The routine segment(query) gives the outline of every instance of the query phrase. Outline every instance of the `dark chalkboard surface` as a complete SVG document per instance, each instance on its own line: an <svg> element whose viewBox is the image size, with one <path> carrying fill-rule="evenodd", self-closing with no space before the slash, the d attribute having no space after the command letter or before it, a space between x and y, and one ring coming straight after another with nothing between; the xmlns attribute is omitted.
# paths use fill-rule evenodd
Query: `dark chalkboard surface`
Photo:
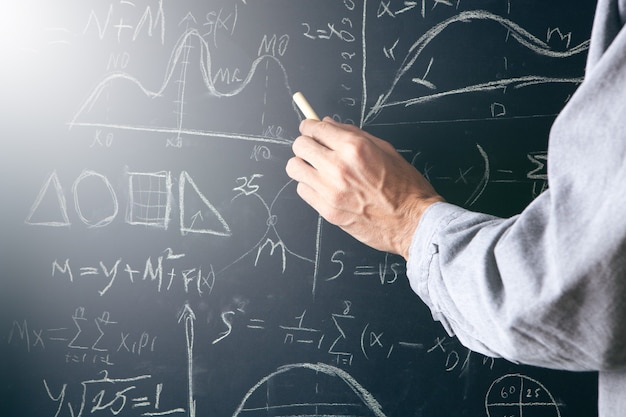
<svg viewBox="0 0 626 417"><path fill-rule="evenodd" d="M551 123L581 81L595 2L522 0L314 1L292 0L19 0L0 6L2 29L1 221L0 280L0 410L3 416L72 417L103 416L387 416L586 417L596 415L596 376L525 367L471 353L443 331L409 287L402 258L368 249L321 219L299 199L284 170L301 117L291 101L292 92L303 91L318 113L355 124L392 142L452 203L506 217L518 212L546 187L546 144Z"/></svg>

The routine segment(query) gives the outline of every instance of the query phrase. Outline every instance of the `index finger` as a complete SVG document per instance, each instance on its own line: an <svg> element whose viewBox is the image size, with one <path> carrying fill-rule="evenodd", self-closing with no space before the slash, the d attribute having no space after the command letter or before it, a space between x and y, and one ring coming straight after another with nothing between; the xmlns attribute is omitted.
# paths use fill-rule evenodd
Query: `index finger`
<svg viewBox="0 0 626 417"><path fill-rule="evenodd" d="M325 117L322 121L318 121L310 119L303 120L300 125L300 131L303 136L307 136L312 138L316 141L329 149L334 150L338 142L338 137L348 132L347 130L336 124L329 122L329 118Z"/></svg>
<svg viewBox="0 0 626 417"><path fill-rule="evenodd" d="M324 121L330 124L335 126L339 129L344 131L344 133L352 133L364 139L368 140L382 150L387 153L397 153L396 149L392 144L385 140L379 138L371 134L352 124L345 124L337 121L329 117L325 117ZM335 145L336 145L338 141L334 141Z"/></svg>

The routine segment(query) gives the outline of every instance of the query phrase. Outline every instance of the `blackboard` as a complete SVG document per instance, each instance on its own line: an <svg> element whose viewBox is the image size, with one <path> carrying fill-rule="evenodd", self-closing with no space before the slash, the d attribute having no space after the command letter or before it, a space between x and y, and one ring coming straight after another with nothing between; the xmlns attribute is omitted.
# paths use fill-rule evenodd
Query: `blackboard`
<svg viewBox="0 0 626 417"><path fill-rule="evenodd" d="M594 7L593 1L467 0L236 0L19 0L2 5L2 102L0 299L1 411L3 416L75 417L98 416L516 416L596 416L596 375L532 368L474 354L447 335L409 288L402 258L368 249L317 216L298 197L284 170L301 117L290 96L301 89L318 112L354 124L390 141L451 203L505 217L520 212L547 184L546 150L550 124L582 80Z"/></svg>

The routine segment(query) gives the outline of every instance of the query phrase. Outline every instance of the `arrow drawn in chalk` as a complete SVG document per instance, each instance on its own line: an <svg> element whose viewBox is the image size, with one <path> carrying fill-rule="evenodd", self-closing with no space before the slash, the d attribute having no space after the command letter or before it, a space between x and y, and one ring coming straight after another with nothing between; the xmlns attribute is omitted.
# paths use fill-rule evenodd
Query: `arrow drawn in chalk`
<svg viewBox="0 0 626 417"><path fill-rule="evenodd" d="M192 221L190 227L192 230L198 218L202 221L204 221L204 217L202 215L201 211L198 211L197 213L192 216Z"/></svg>
<svg viewBox="0 0 626 417"><path fill-rule="evenodd" d="M184 321L186 338L188 369L188 401L189 417L195 417L196 413L196 403L193 394L193 356L194 334L194 321L196 318L195 314L187 302L184 307L182 313L180 314L178 322L180 323Z"/></svg>

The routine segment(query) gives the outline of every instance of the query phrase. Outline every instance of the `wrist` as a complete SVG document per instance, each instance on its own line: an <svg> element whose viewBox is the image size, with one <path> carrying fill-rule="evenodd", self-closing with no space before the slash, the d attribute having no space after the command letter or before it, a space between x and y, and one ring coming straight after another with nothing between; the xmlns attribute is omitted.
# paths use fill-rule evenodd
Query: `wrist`
<svg viewBox="0 0 626 417"><path fill-rule="evenodd" d="M415 197L411 208L406 211L406 215L407 223L402 237L400 240L397 253L403 257L408 262L409 253L413 237L426 210L433 204L441 202L445 202L445 198L437 194L428 198Z"/></svg>

